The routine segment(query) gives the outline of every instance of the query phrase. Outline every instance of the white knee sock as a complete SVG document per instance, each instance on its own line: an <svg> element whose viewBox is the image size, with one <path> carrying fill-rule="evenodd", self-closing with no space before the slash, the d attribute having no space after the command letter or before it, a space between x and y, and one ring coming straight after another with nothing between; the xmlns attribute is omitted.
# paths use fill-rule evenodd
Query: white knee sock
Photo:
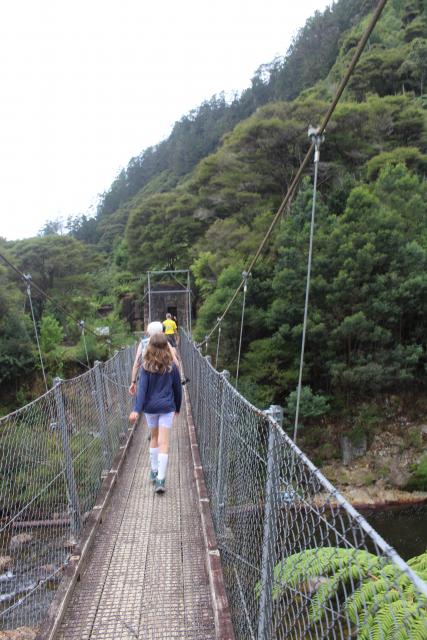
<svg viewBox="0 0 427 640"><path fill-rule="evenodd" d="M168 462L168 454L163 453L159 453L158 456L158 479L161 480L165 479L167 466Z"/></svg>
<svg viewBox="0 0 427 640"><path fill-rule="evenodd" d="M151 470L153 471L157 471L158 469L158 454L159 450L158 447L154 448L149 447L149 450L151 466Z"/></svg>

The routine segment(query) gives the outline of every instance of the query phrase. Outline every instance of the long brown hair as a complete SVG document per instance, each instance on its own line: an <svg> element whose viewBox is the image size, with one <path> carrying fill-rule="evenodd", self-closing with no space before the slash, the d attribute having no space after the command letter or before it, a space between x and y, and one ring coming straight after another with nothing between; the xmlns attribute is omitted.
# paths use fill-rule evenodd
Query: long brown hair
<svg viewBox="0 0 427 640"><path fill-rule="evenodd" d="M172 355L167 338L163 333L157 333L150 338L149 342L144 355L144 369L150 372L163 374L167 371L171 371L173 360Z"/></svg>

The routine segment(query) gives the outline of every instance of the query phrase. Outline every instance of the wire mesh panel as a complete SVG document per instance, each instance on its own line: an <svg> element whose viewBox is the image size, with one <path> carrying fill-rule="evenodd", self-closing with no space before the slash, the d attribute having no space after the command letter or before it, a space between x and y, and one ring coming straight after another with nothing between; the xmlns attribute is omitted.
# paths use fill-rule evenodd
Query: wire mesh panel
<svg viewBox="0 0 427 640"><path fill-rule="evenodd" d="M131 347L118 353L105 364L101 363L81 376L64 382L58 381L53 389L35 401L0 420L0 628L13 629L22 626L37 626L46 613L74 545L77 541L85 521L95 502L102 481L103 471L109 469L119 445L120 433L127 429L127 415L131 406L126 384L130 371L129 362L135 350Z"/></svg>
<svg viewBox="0 0 427 640"><path fill-rule="evenodd" d="M263 640L279 638L306 639L427 639L427 554L405 563L351 506L293 443L272 417L249 404L192 344L186 335L182 333L181 350L185 372L190 378L189 390L199 444L223 566L223 570L236 637Z"/></svg>

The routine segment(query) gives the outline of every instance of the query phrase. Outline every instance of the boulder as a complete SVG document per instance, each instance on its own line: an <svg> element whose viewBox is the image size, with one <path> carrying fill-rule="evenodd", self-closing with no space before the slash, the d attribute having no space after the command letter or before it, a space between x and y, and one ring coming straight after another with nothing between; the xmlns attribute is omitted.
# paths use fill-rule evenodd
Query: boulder
<svg viewBox="0 0 427 640"><path fill-rule="evenodd" d="M12 557L10 556L0 556L0 574L3 573L11 568L12 561Z"/></svg>
<svg viewBox="0 0 427 640"><path fill-rule="evenodd" d="M44 579L48 578L54 574L56 569L55 565L51 564L46 564L39 567L39 573L41 578Z"/></svg>
<svg viewBox="0 0 427 640"><path fill-rule="evenodd" d="M408 483L411 476L410 472L406 470L397 467L393 471L389 476L388 479L389 484L399 489L402 489L406 487Z"/></svg>
<svg viewBox="0 0 427 640"><path fill-rule="evenodd" d="M367 451L367 437L365 433L356 441L350 437L344 434L341 438L342 461L344 465L348 465L354 460L365 455Z"/></svg>
<svg viewBox="0 0 427 640"><path fill-rule="evenodd" d="M12 537L9 544L9 549L11 550L18 549L23 546L30 543L33 539L33 535L28 533L22 533L20 534L16 534L18 535Z"/></svg>

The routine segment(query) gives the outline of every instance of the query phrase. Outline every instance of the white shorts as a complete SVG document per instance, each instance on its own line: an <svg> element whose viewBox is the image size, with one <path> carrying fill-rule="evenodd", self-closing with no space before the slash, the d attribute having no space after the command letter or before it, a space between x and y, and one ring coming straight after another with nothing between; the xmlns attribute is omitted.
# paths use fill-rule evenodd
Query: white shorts
<svg viewBox="0 0 427 640"><path fill-rule="evenodd" d="M175 412L171 412L164 414L144 414L147 421L147 424L150 429L159 427L159 426L167 428L171 428L173 424L173 420L174 418Z"/></svg>

